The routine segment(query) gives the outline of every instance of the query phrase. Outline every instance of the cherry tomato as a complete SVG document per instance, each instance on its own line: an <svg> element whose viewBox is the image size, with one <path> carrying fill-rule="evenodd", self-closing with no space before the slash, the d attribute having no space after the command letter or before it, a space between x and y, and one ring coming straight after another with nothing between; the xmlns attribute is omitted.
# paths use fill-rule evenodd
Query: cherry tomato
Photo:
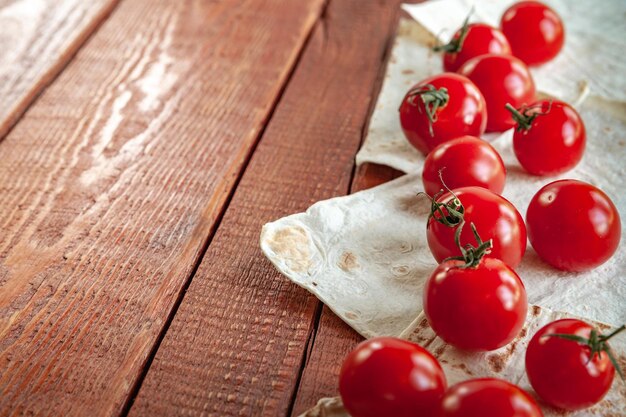
<svg viewBox="0 0 626 417"><path fill-rule="evenodd" d="M445 261L437 267L427 281L423 292L424 304L424 312L433 330L446 342L461 349L486 351L496 349L509 343L517 336L525 321L528 306L525 288L517 274L499 259L485 258L475 267L462 267L465 262L456 260Z"/></svg>
<svg viewBox="0 0 626 417"><path fill-rule="evenodd" d="M598 402L604 397L611 387L615 372L615 368L608 353L607 337L603 338L593 327L586 323L575 319L561 319L553 322L540 329L531 339L526 352L526 371L530 382L533 388L542 399L553 406L569 410L577 410L589 407ZM579 341L566 339L552 335L568 335L581 340ZM587 341L592 337L592 331L595 332L595 343ZM592 349L589 343L595 346L596 351L592 354Z"/></svg>
<svg viewBox="0 0 626 417"><path fill-rule="evenodd" d="M548 184L539 190L532 199L528 208L526 218L530 242L537 253L544 261L559 269L569 271L582 271L592 269L604 263L616 252L621 236L621 223L619 214L614 204L606 194L594 186L584 182L575 180L560 180Z"/></svg>
<svg viewBox="0 0 626 417"><path fill-rule="evenodd" d="M535 101L535 85L527 66L521 60L509 55L486 54L469 60L459 69L459 73L468 77L478 88L484 96L487 106L487 131L503 131L513 127L515 123L505 106L509 103L516 108Z"/></svg>
<svg viewBox="0 0 626 417"><path fill-rule="evenodd" d="M382 416L413 417L417 415L433 415L447 386L443 371L439 363L428 351L416 344L401 339L386 337L379 337L362 342L347 356L340 371L339 390L345 407L352 417L378 417Z"/></svg>
<svg viewBox="0 0 626 417"><path fill-rule="evenodd" d="M541 100L520 111L510 108L514 118L518 123L513 139L513 146L515 154L522 167L531 174L540 175L555 175L566 171L576 166L582 158L585 148L586 136L584 123L577 112L569 105L559 101Z"/></svg>
<svg viewBox="0 0 626 417"><path fill-rule="evenodd" d="M454 189L453 192L464 207L464 212L463 216L467 224L474 223L481 237L486 240L493 239L493 249L487 257L500 259L513 269L520 263L526 248L526 228L522 217L513 205L507 200L499 195L480 187L471 186ZM442 218L440 213L435 213L428 222L427 231L427 239L430 250L437 261L441 263L445 258L460 256L461 252L455 241L455 229L439 222ZM460 242L462 246L475 241L468 226L461 231ZM449 192L436 199L439 204L453 204L454 196ZM444 208L445 220L450 216L449 211Z"/></svg>
<svg viewBox="0 0 626 417"><path fill-rule="evenodd" d="M484 133L487 120L487 115L485 101L477 87L465 77L454 73L444 73L424 80L413 87L404 98L400 108L400 120L402 128L409 142L421 152L426 155L437 145L448 140L465 135L479 136Z"/></svg>
<svg viewBox="0 0 626 417"><path fill-rule="evenodd" d="M511 50L508 41L502 32L498 29L483 23L472 23L474 24L465 25L455 33L452 39L448 44L436 47L434 51L445 51L443 58L444 71L454 72L458 70L463 64L472 58L485 54L491 53L496 54L511 54Z"/></svg>
<svg viewBox="0 0 626 417"><path fill-rule="evenodd" d="M510 44L513 54L529 65L538 65L552 60L560 51L564 43L564 29L562 21L558 14L547 6L537 1L523 1L515 4L505 11L501 20L501 27Z"/></svg>
<svg viewBox="0 0 626 417"><path fill-rule="evenodd" d="M482 378L461 382L451 387L446 393L442 401L441 411L438 417L543 417L542 411L530 395L517 386L506 381L493 378Z"/></svg>
<svg viewBox="0 0 626 417"><path fill-rule="evenodd" d="M447 187L452 189L467 186L477 186L485 188L499 194L503 191L505 182L506 172L502 159L495 149L488 142L472 136L464 136L441 144L431 151L425 160L422 176L423 185L427 194L433 196L444 188L439 176L440 171Z"/></svg>

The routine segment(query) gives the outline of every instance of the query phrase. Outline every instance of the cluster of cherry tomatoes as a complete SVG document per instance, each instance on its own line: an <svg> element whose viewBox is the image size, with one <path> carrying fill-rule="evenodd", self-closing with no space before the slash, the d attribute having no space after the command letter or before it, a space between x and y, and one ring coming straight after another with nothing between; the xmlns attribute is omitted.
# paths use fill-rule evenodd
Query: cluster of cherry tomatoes
<svg viewBox="0 0 626 417"><path fill-rule="evenodd" d="M429 248L439 264L423 287L424 311L432 329L446 342L465 351L491 351L510 343L519 333L525 321L528 305L524 285L514 269L521 263L528 238L538 255L553 267L569 271L583 271L597 267L609 259L617 249L621 235L620 217L610 198L595 186L576 180L559 180L543 186L530 201L525 222L516 208L499 194L504 190L506 170L497 150L479 137L487 131L502 131L515 127L513 147L520 165L532 175L556 175L572 169L582 158L586 139L584 122L571 105L557 100L536 100L535 85L527 65L543 64L556 56L564 43L563 23L556 13L538 1L523 1L512 6L502 15L501 30L481 23L464 24L449 44L436 47L443 54L445 73L423 80L408 91L400 107L400 122L408 141L426 156L422 178L426 193L431 197L432 207L426 231ZM480 379L463 382L447 389L445 377L438 361L424 349L410 342L389 338L367 340L348 356L341 371L340 390L345 406L353 417L388 416L542 416L534 400L517 386L498 379ZM605 337L583 321L568 319L552 322L535 334L527 349L525 370L536 393L549 404L566 409L582 409L600 401L609 390L617 365Z"/></svg>
<svg viewBox="0 0 626 417"><path fill-rule="evenodd" d="M346 358L340 371L339 390L345 407L353 417L543 417L543 413L534 398L518 386L502 379L492 378L481 378L464 381L448 387L445 375L439 362L424 348L416 344L402 339L387 337L379 337L362 342ZM576 410L588 407L602 399L611 386L614 377L615 369L609 357L607 341L625 326L604 337L583 321L572 319L562 319L549 324L538 331L531 340L526 354L526 371L531 384L538 395L549 404L566 410Z"/></svg>

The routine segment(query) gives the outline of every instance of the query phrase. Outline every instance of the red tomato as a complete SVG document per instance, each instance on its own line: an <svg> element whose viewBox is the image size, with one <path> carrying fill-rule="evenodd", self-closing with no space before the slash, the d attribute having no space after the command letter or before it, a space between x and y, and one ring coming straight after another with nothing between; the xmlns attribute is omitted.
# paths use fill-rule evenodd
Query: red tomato
<svg viewBox="0 0 626 417"><path fill-rule="evenodd" d="M465 77L454 73L444 73L424 80L413 87L404 98L400 108L400 120L402 128L409 142L425 155L429 153L434 147L443 142L464 135L480 136L485 130L487 119L485 100L476 86Z"/></svg>
<svg viewBox="0 0 626 417"><path fill-rule="evenodd" d="M503 15L501 21L501 27L510 44L513 54L529 65L538 65L552 60L560 51L564 42L564 29L562 21L558 14L547 6L537 1L522 1L511 6Z"/></svg>
<svg viewBox="0 0 626 417"><path fill-rule="evenodd" d="M436 47L434 51L445 51L443 58L443 65L445 71L453 72L458 70L464 63L472 58L485 54L511 54L511 49L507 40L503 33L498 29L483 23L474 23L463 27L456 32L449 44Z"/></svg>
<svg viewBox="0 0 626 417"><path fill-rule="evenodd" d="M422 176L423 185L426 193L433 196L444 188L439 176L440 171L447 187L452 189L467 186L479 186L499 194L503 191L505 182L506 172L502 159L495 149L487 142L472 136L464 136L441 144L431 151L426 158L424 165Z"/></svg>
<svg viewBox="0 0 626 417"><path fill-rule="evenodd" d="M530 383L538 395L546 402L556 407L571 410L577 410L589 407L601 400L610 389L615 373L615 368L608 353L609 349L606 341L611 335L605 337L601 336L587 323L574 319L561 319L553 322L540 329L531 340L526 352L526 370ZM592 352L589 340L592 336L591 331L595 332L595 353ZM548 335L569 335L582 340L570 340L555 336Z"/></svg>
<svg viewBox="0 0 626 417"><path fill-rule="evenodd" d="M513 139L513 148L518 160L524 169L533 175L555 175L566 171L576 166L582 158L585 148L586 136L584 123L577 112L569 105L559 101L541 100L520 111L510 108L514 118L518 123Z"/></svg>
<svg viewBox="0 0 626 417"><path fill-rule="evenodd" d="M539 190L532 199L528 208L526 218L530 242L537 253L544 261L559 269L569 271L582 271L592 269L604 263L616 252L621 236L621 223L619 214L614 204L606 194L592 185L576 180L560 180L548 184Z"/></svg>
<svg viewBox="0 0 626 417"><path fill-rule="evenodd" d="M347 356L340 371L339 390L345 407L352 417L379 417L383 416L412 417L419 415L433 415L447 386L444 373L438 362L428 351L416 344L401 339L386 337L379 337L362 342Z"/></svg>
<svg viewBox="0 0 626 417"><path fill-rule="evenodd" d="M509 55L486 54L469 60L460 68L459 73L469 78L483 94L487 105L487 131L503 131L513 127L515 123L505 106L509 103L516 108L535 101L535 85L527 66L521 60Z"/></svg>
<svg viewBox="0 0 626 417"><path fill-rule="evenodd" d="M451 387L446 393L442 401L441 411L438 417L543 417L542 411L530 395L517 386L503 380L491 378L482 378L461 382Z"/></svg>
<svg viewBox="0 0 626 417"><path fill-rule="evenodd" d="M513 205L501 196L481 187L471 186L452 190L464 207L464 218L467 224L474 223L479 233L484 240L493 239L493 249L487 257L500 259L513 269L520 263L526 248L526 228L522 217ZM439 222L441 214L436 212L429 220L427 228L427 239L429 247L435 258L440 264L445 258L460 256L462 251L457 247L454 236L456 229ZM460 237L460 244L464 246L475 241L471 230L465 226ZM450 204L454 201L454 195L447 193L437 199L437 203ZM443 208L444 213L449 217L449 212Z"/></svg>
<svg viewBox="0 0 626 417"><path fill-rule="evenodd" d="M439 265L427 281L423 292L424 304L424 312L433 330L446 342L461 349L486 351L496 349L509 343L517 336L525 321L528 306L525 288L517 274L499 259L484 258L476 267L462 267L465 261L449 260Z"/></svg>

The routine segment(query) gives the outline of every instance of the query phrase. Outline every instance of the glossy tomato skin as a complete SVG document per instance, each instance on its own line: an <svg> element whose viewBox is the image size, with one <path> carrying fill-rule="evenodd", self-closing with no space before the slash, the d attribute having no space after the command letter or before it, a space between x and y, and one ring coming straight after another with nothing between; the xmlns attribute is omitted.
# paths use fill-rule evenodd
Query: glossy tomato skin
<svg viewBox="0 0 626 417"><path fill-rule="evenodd" d="M441 411L438 417L544 417L541 409L530 395L517 386L506 381L493 378L482 378L461 382L451 387L446 393L442 401Z"/></svg>
<svg viewBox="0 0 626 417"><path fill-rule="evenodd" d="M529 129L516 130L513 139L513 146L516 157L524 169L533 175L555 175L569 170L576 166L583 157L586 141L586 133L584 124L578 113L569 104L557 101L542 100L531 105L531 107L537 107L537 111L544 114L536 116Z"/></svg>
<svg viewBox="0 0 626 417"><path fill-rule="evenodd" d="M425 314L433 330L446 342L460 349L485 351L494 350L507 344L515 338L524 324L528 306L525 288L518 275L499 259L484 258L477 267L460 268L465 262L454 260L445 261L437 267L427 281L423 293Z"/></svg>
<svg viewBox="0 0 626 417"><path fill-rule="evenodd" d="M607 261L616 252L621 236L621 222L619 214L614 204L606 194L591 184L576 180L560 180L548 184L539 190L531 200L526 215L529 239L537 254L546 262L558 269L577 272L595 268Z"/></svg>
<svg viewBox="0 0 626 417"><path fill-rule="evenodd" d="M468 244L476 245L469 223L474 223L479 234L484 241L493 239L493 247L490 254L486 255L487 258L498 258L514 269L521 261L526 249L526 228L522 217L517 210L510 202L499 195L481 187L471 186L452 190L462 203L465 209L464 217L466 224L461 233L460 243L464 246ZM461 252L454 241L455 228L448 227L431 218L428 223L427 230L427 239L429 247L436 260L440 263L446 258L460 256ZM437 201L443 203L449 202L453 197L449 192L440 197Z"/></svg>
<svg viewBox="0 0 626 417"><path fill-rule="evenodd" d="M454 72L458 70L464 63L473 58L481 55L490 53L497 54L512 54L508 41L502 32L498 29L483 23L473 23L468 26L466 37L459 52L455 53L446 52L443 56L443 65L445 71ZM453 35L453 39L458 39L461 33L461 28Z"/></svg>
<svg viewBox="0 0 626 417"><path fill-rule="evenodd" d="M401 339L386 337L379 337L363 341L347 356L340 371L339 390L345 407L352 417L377 417L384 416L413 417L417 415L432 415L436 410L447 385L443 371L436 359L427 351L418 345Z"/></svg>
<svg viewBox="0 0 626 417"><path fill-rule="evenodd" d="M529 65L540 65L553 59L559 52L564 44L565 34L564 27L561 19L555 11L538 1L523 1L515 4L505 11L501 20L501 27L510 44L513 54Z"/></svg>
<svg viewBox="0 0 626 417"><path fill-rule="evenodd" d="M589 407L598 402L604 397L611 387L615 372L614 368L607 354L603 352L596 354L589 362L590 352L590 347L578 342L555 337L545 336L551 334L569 334L589 338L592 326L579 320L573 319L563 319L552 322L540 329L532 338L526 352L526 371L532 387L543 400L556 407L568 410L577 410Z"/></svg>
<svg viewBox="0 0 626 417"><path fill-rule="evenodd" d="M514 126L515 122L505 107L508 102L515 108L534 102L536 92L533 79L527 66L519 59L509 55L486 54L474 58L468 61L459 69L459 73L469 78L483 94L487 105L487 131L504 131Z"/></svg>
<svg viewBox="0 0 626 417"><path fill-rule="evenodd" d="M449 98L448 103L437 111L437 120L432 124L433 130L432 137L429 128L429 122L421 100L415 100L416 105L411 104L405 97L400 108L400 120L402 128L409 142L426 156L435 146L448 140L465 135L479 136L484 133L487 120L487 113L485 101L478 88L465 77L454 73L444 73L425 79L412 88L422 87L430 84L438 89L443 87L448 90Z"/></svg>
<svg viewBox="0 0 626 417"><path fill-rule="evenodd" d="M425 160L422 176L422 180L425 191L428 195L433 196L444 188L438 175L440 170L447 187L451 189L467 186L479 186L498 194L502 193L505 184L506 172L504 164L499 154L488 142L472 136L463 136L440 144L429 153Z"/></svg>

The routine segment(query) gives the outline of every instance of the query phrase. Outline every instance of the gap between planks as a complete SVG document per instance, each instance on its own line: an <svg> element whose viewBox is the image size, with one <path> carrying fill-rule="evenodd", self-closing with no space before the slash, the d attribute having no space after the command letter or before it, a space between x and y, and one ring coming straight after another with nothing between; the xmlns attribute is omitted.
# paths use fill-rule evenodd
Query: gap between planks
<svg viewBox="0 0 626 417"><path fill-rule="evenodd" d="M304 210L315 201L345 194L349 191L354 157L362 137L363 124L371 104L372 88L376 81L395 10L390 4L375 2L361 3L357 0L332 0L327 25L318 28L267 130L246 171L204 259L183 300L158 351L129 415L181 414L196 415L286 415L305 350L310 347L312 319L319 304L316 299L281 277L259 251L257 238L263 222ZM362 42L362 33L374 32L374 48ZM323 336L327 315L323 315L317 337ZM320 345L316 340L310 366ZM295 405L300 406L301 394Z"/></svg>
<svg viewBox="0 0 626 417"><path fill-rule="evenodd" d="M350 176L348 194L352 194L359 191L385 182L397 177L401 173L390 171L385 167L368 164L358 167L354 162ZM376 80L372 87L371 94L371 99L366 117L363 122L361 130L360 148L363 144L368 130L372 114L376 105L376 99L380 92L384 79L387 63L390 57L396 28L399 20L400 12L396 12L388 31L384 49L381 55L380 64ZM307 366L310 356L314 349L322 315L326 310L326 314L334 314L329 310L324 308L324 303L318 300L313 319L312 328L307 340L307 347L304 351L299 371L290 404L288 410L287 416L293 416L304 372Z"/></svg>
<svg viewBox="0 0 626 417"><path fill-rule="evenodd" d="M164 325L151 350L141 374L133 386L120 414L121 417L126 417L129 413L161 344L184 298L185 294L197 272L205 256L213 238L220 226L223 218L230 205L232 199L256 149L261 141L266 130L291 80L318 24L325 14L331 0L325 0L321 8L321 12L317 19L316 23L312 25L301 46L287 76L273 102L266 118L262 122L263 126L247 153L236 178L217 217L212 229L209 233L202 247L200 255L194 265L191 273L181 289ZM321 315L321 306L318 306L319 313L316 309L316 323Z"/></svg>
<svg viewBox="0 0 626 417"><path fill-rule="evenodd" d="M302 49L303 42L305 43L307 36L319 15L319 9L321 8L322 2L318 2L316 5L314 10L311 10L307 13L305 22L307 26L303 26L301 31L297 39L298 42L292 48L286 49L289 53L288 58L284 66L280 68L282 73L275 76L277 77L280 75L280 82L275 82L275 88L270 90L271 85L266 89L271 92L271 97L267 97L267 100L263 103L263 115L257 124L257 128L256 133L249 138L246 148L237 153L236 157L240 157L241 162L236 164L238 166L233 165L231 178L227 181L230 185L227 191L222 194L223 195L222 200L219 206L216 210L214 220L217 220L218 216L223 212L223 204L227 203L226 197L228 197L228 191L231 191L230 186L234 185L234 180L237 179L237 175L241 174L241 170L244 166L246 161L244 160L246 155L250 155L249 150L249 146L253 146L260 136L259 135L259 131L261 131L265 125L263 122L267 122L268 117L271 113L273 106L275 106L277 97L280 96L281 90L286 84L285 84L288 79L290 73L295 66L295 62L297 62L298 55ZM135 377L129 385L134 385L138 377L144 369L141 365L145 365L157 336L160 334L162 329L159 327L154 333L145 347L145 353L143 356L143 360L137 360L137 365L135 373ZM197 240L198 242L197 253L193 262L189 265L188 272L185 276L181 277L180 284L184 284L186 283L192 268L191 267L196 263L195 260L199 257L204 244L206 243L205 239L211 234L216 224L213 221L206 233L203 233L204 236L198 236ZM113 403L111 403L111 407L119 407L117 414L122 410L122 407L128 399L129 392L129 388L123 387L123 385L112 382L111 385L118 390L125 390L124 395ZM168 318L172 308L177 300L181 295L182 293L180 289L184 285L177 285L176 290L171 292L171 303L168 310L163 313L163 321ZM21 142L15 139L18 134L28 130L28 124L25 126L23 121L18 127L21 127L18 132L14 131L13 137L10 142L13 147L17 143L21 144ZM42 105L45 111L45 104L50 105L51 101L50 99L46 104L44 100L40 100L39 105L34 107L39 109L43 114ZM33 400L33 397L30 397L30 404L36 404L36 400ZM83 400L80 404L87 404L87 406L93 405ZM48 93L52 90L56 90L57 94L61 87L54 89L48 90ZM47 407L50 412L54 409L48 404ZM59 372L64 372L68 371L59 367ZM63 258L66 262L68 258L63 253ZM63 73L65 75L72 72L68 70ZM54 331L61 325L57 323ZM8 142L4 142L4 146L9 146ZM292 38L291 43L296 42ZM67 79L69 75L63 78ZM56 364L52 364L51 366L56 366ZM80 369L76 372L82 372ZM89 49L91 48L85 48L82 50ZM261 91L263 94L266 90ZM56 291L54 287L52 291ZM75 380L80 381L80 378ZM44 403L39 402L40 405ZM99 399L102 399L101 395ZM116 393L114 392L111 396ZM59 83L58 81L55 85ZM50 94L45 95L50 96ZM93 393L92 389L91 393Z"/></svg>
<svg viewBox="0 0 626 417"><path fill-rule="evenodd" d="M312 320L311 330L307 336L306 346L303 353L294 388L290 401L286 416L290 416L293 414L301 381L306 367L314 346L321 317L324 306L322 302L318 302L316 306Z"/></svg>

